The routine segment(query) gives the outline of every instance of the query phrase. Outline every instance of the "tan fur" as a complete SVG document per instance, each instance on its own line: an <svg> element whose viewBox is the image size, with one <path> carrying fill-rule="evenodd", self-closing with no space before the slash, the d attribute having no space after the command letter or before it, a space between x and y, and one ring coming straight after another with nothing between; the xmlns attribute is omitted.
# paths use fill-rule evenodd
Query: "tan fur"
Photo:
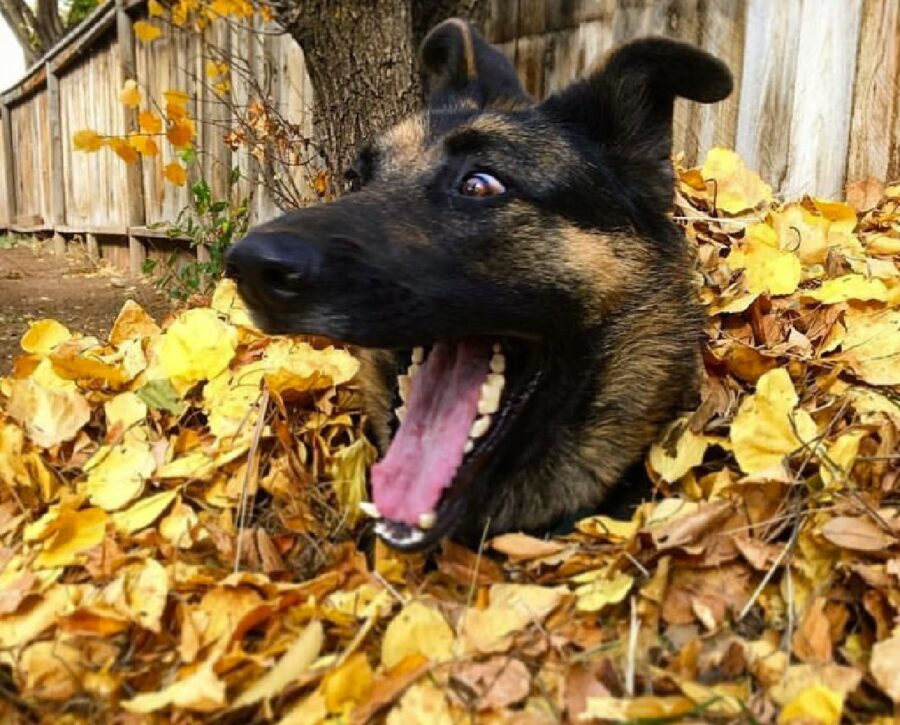
<svg viewBox="0 0 900 725"><path fill-rule="evenodd" d="M471 28L468 23L458 18L453 18L447 21L458 28L463 40L465 71L466 69L466 77L470 80L474 80L477 74L477 69Z"/></svg>
<svg viewBox="0 0 900 725"><path fill-rule="evenodd" d="M628 235L607 235L589 232L574 226L568 225L561 228L559 232L564 242L563 250L564 262L571 270L573 275L581 277L587 276L590 282L596 286L597 293L592 297L594 304L587 312L592 319L599 319L607 311L617 305L623 295L636 288L640 283L639 277L646 275L648 260L641 243Z"/></svg>
<svg viewBox="0 0 900 725"><path fill-rule="evenodd" d="M420 115L414 115L398 124L384 134L380 145L387 149L382 162L384 172L397 171L402 171L409 173L426 169L429 163L429 159L425 151L426 126L424 117Z"/></svg>

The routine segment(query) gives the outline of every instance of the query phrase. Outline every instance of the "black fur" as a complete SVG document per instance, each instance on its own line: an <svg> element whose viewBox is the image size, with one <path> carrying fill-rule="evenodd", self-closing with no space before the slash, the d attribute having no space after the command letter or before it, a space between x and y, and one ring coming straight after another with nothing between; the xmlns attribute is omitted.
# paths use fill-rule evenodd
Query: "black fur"
<svg viewBox="0 0 900 725"><path fill-rule="evenodd" d="M723 98L731 89L731 76L721 63L697 48L663 39L639 40L614 51L600 69L538 105L526 95L507 60L470 27L454 19L435 28L422 46L423 63L429 78L429 106L423 114L396 126L363 150L351 176L358 190L331 204L294 211L257 228L231 250L228 266L259 325L268 331L324 335L365 348L363 379L375 438L384 451L391 436L396 376L408 363L408 348L438 340L478 337L508 341L521 380L535 371L538 380L491 453L464 468L447 494L446 519L434 532L476 541L483 531L545 528L585 506L596 506L623 480L664 425L693 400L703 314L693 292L691 260L683 237L668 219L672 196L671 141L672 104L676 95L708 103ZM503 195L476 199L462 193L464 179L473 172L489 172L507 188Z"/></svg>

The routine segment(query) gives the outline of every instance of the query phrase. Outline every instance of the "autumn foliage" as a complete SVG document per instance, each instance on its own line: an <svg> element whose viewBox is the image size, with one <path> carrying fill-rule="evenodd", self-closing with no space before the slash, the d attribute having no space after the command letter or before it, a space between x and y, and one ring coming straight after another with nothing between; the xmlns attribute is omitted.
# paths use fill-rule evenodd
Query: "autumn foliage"
<svg viewBox="0 0 900 725"><path fill-rule="evenodd" d="M835 723L845 720L889 723L900 704L900 512L896 504L900 473L900 187L867 182L852 187L849 203L810 198L782 204L734 152L714 148L700 168L678 170L676 219L697 251L699 291L708 310L702 403L671 425L646 458L657 493L626 522L599 515L579 521L573 534L544 540L516 533L497 537L476 553L448 542L432 557L399 555L371 539L359 508L374 451L364 437L353 355L317 340L266 337L253 327L229 283L222 283L208 302L156 322L134 304L126 305L105 341L82 336L49 319L34 323L22 340L23 353L0 387L0 681L10 696L0 706L3 722L68 714L72 722L193 722L237 717L293 723L386 721L390 723L642 721ZM180 97L172 95L161 115L147 108L141 129L187 142L192 134ZM84 132L79 144L129 153ZM140 89L125 87L122 102L141 108Z"/></svg>

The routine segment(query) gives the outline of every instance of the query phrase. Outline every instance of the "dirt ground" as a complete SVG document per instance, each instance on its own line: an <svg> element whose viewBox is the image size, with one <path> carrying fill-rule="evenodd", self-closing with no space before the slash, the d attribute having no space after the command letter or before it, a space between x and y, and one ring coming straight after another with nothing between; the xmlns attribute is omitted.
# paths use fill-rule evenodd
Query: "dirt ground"
<svg viewBox="0 0 900 725"><path fill-rule="evenodd" d="M0 376L8 373L14 358L21 353L19 341L30 322L44 318L54 318L74 331L101 337L106 335L125 300L134 299L159 321L171 310L170 302L150 285L103 266L92 263L77 246L64 260L52 255L47 248L22 242L8 248L8 238L4 238L0 254Z"/></svg>

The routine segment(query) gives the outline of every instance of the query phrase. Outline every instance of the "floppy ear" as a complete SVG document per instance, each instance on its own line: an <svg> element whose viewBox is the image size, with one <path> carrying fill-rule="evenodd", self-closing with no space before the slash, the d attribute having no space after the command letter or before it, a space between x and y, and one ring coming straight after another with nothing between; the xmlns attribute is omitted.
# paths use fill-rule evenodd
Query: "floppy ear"
<svg viewBox="0 0 900 725"><path fill-rule="evenodd" d="M491 45L467 22L453 17L432 28L422 44L420 54L423 68L426 74L429 106L436 107L452 105L466 100L473 101L481 108L506 100L531 100L520 83L514 68L502 53Z"/></svg>
<svg viewBox="0 0 900 725"><path fill-rule="evenodd" d="M601 145L608 159L624 174L643 182L639 187L656 202L669 207L672 194L672 172L671 165L673 104L677 96L704 103L712 103L726 98L731 92L733 83L730 71L720 60L694 46L663 38L645 38L624 45L611 53L604 64L590 75L547 99L542 106L543 111L555 121L579 126ZM655 187L652 191L646 182Z"/></svg>

